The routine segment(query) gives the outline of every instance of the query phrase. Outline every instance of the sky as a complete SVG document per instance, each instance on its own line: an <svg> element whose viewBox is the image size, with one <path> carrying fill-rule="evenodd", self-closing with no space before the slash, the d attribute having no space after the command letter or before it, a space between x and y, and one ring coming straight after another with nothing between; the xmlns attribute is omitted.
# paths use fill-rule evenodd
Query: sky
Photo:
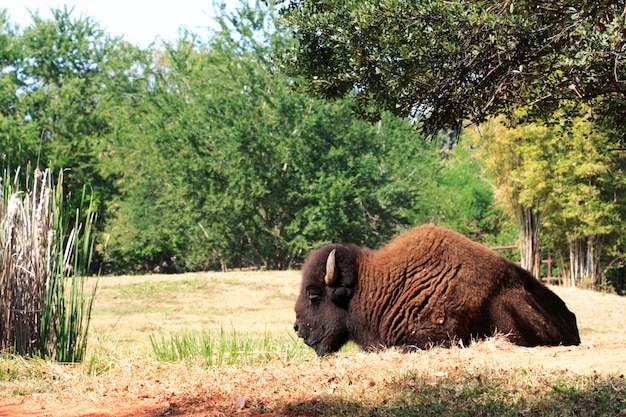
<svg viewBox="0 0 626 417"><path fill-rule="evenodd" d="M141 47L146 47L155 40L174 41L178 39L179 28L183 27L201 35L205 33L207 27L215 27L213 21L214 9L212 0L186 0L164 1L124 0L0 0L0 9L7 9L9 13L9 22L18 24L22 28L28 26L31 22L29 11L38 12L39 16L45 18L51 18L50 8L75 7L72 16L78 18L82 15L93 18L104 31L114 36L122 36L127 41ZM226 4L239 4L238 0L225 1Z"/></svg>

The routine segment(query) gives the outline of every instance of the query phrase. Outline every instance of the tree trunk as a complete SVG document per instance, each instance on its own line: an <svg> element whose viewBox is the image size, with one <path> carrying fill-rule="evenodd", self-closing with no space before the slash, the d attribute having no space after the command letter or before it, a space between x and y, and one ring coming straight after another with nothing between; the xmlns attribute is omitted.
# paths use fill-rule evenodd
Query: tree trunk
<svg viewBox="0 0 626 417"><path fill-rule="evenodd" d="M582 283L583 272L585 268L584 269L585 258L583 255L583 246L584 242L580 239L569 239L570 263L570 283L572 287L576 287L580 283Z"/></svg>
<svg viewBox="0 0 626 417"><path fill-rule="evenodd" d="M539 236L541 228L541 214L534 211L532 207L526 207L520 209L520 225L519 234L521 262L521 266L532 273L536 278L540 278L540 263L539 240Z"/></svg>
<svg viewBox="0 0 626 417"><path fill-rule="evenodd" d="M587 276L591 278L594 285L598 282L599 272L599 257L602 248L603 236L599 235L595 235L587 237Z"/></svg>
<svg viewBox="0 0 626 417"><path fill-rule="evenodd" d="M572 239L569 241L570 253L570 273L571 277L570 281L572 286L580 286L584 284L589 285L595 285L599 271L599 256L602 245L602 236L596 235L583 238Z"/></svg>

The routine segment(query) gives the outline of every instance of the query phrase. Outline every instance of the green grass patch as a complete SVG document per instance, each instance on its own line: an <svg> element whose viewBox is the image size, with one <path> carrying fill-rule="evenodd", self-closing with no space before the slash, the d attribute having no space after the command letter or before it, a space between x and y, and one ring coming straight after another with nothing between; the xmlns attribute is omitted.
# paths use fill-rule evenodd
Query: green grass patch
<svg viewBox="0 0 626 417"><path fill-rule="evenodd" d="M487 369L479 373L456 373L448 375L407 375L394 386L394 394L389 408L399 415L411 415L408 410L420 410L421 415L456 416L476 416L480 415L499 416L580 416L584 415L613 416L625 415L626 401L623 390L626 386L623 378L597 375L573 377L555 374L544 374L537 377L537 373L526 373L519 369L505 370Z"/></svg>
<svg viewBox="0 0 626 417"><path fill-rule="evenodd" d="M234 329L228 330L221 328L215 331L189 332L174 333L167 336L150 334L150 345L157 360L164 361L195 361L206 367L235 366L254 365L278 360L283 362L306 357L313 357L312 350L291 334L273 335L267 331L262 334L251 334L238 332Z"/></svg>

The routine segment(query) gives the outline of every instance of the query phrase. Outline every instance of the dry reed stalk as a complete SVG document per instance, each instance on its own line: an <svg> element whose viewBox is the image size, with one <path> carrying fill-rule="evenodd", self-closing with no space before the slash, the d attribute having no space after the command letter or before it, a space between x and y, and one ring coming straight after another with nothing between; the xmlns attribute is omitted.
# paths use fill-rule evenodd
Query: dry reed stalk
<svg viewBox="0 0 626 417"><path fill-rule="evenodd" d="M1 257L0 294L2 318L0 329L0 349L12 349L21 354L31 354L39 351L39 339L42 305L42 291L45 278L50 275L50 264L48 255L54 251L54 233L52 229L52 183L49 169L43 172L35 169L35 177L31 191L25 192L16 191L10 192L9 187L5 184L4 200L0 236Z"/></svg>
<svg viewBox="0 0 626 417"><path fill-rule="evenodd" d="M57 188L53 184L50 170L41 171L35 168L33 185L24 192L18 190L17 180L12 190L10 184L3 183L3 201L0 208L0 350L30 355L38 353L64 361L81 360L84 353L86 336L93 297L89 300L83 296L84 276L88 271L93 241L90 232L94 216L89 212L85 227L79 223L80 210L76 214L76 220L72 229L65 226L63 207L62 174L59 175ZM67 282L70 294L66 297L65 289Z"/></svg>

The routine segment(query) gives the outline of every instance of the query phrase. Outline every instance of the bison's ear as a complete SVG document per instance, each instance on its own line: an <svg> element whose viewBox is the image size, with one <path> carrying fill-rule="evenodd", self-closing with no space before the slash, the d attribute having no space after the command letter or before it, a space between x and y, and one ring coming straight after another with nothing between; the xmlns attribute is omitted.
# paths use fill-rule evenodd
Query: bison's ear
<svg viewBox="0 0 626 417"><path fill-rule="evenodd" d="M324 280L327 286L332 286L336 280L336 276L335 259L336 249L333 249L329 254L326 263L326 270Z"/></svg>
<svg viewBox="0 0 626 417"><path fill-rule="evenodd" d="M350 288L342 287L338 287L333 291L331 296L332 300L336 305L340 307L347 308L353 293L353 290Z"/></svg>

